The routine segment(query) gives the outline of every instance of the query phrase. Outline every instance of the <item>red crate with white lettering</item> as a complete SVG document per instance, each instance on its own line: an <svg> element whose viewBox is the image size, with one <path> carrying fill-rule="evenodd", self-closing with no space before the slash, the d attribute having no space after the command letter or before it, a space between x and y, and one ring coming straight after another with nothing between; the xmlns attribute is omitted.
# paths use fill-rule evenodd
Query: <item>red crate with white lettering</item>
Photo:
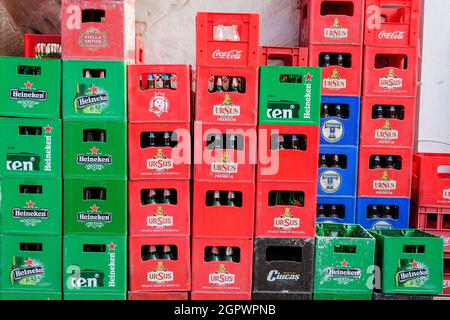
<svg viewBox="0 0 450 320"><path fill-rule="evenodd" d="M443 295L446 296L450 296L450 254L446 254L444 257L444 274L443 291Z"/></svg>
<svg viewBox="0 0 450 320"><path fill-rule="evenodd" d="M128 116L129 122L191 122L191 65L128 65L127 69L128 77ZM163 82L163 76L167 76L170 80L170 85Z"/></svg>
<svg viewBox="0 0 450 320"><path fill-rule="evenodd" d="M135 63L135 17L134 0L109 0L105 1L95 0L63 0L61 8L62 56L63 60L106 60L123 61L129 63Z"/></svg>
<svg viewBox="0 0 450 320"><path fill-rule="evenodd" d="M136 36L135 45L135 52L136 56L135 61L136 64L144 64L144 54L145 46L143 41L140 37Z"/></svg>
<svg viewBox="0 0 450 320"><path fill-rule="evenodd" d="M308 47L270 47L264 46L260 48L260 66L267 66L271 65L276 66L299 66L306 67L308 63Z"/></svg>
<svg viewBox="0 0 450 320"><path fill-rule="evenodd" d="M309 66L314 67L322 67L322 95L339 96L361 96L362 65L362 46L358 45L348 46L340 45L309 45ZM327 53L330 57L330 61L326 64L326 57ZM339 62L339 55L342 55L342 63Z"/></svg>
<svg viewBox="0 0 450 320"><path fill-rule="evenodd" d="M361 115L360 146L389 147L401 147L412 148L414 143L416 103L416 98L404 98L398 97L392 98L380 96L373 97L365 96L362 100Z"/></svg>
<svg viewBox="0 0 450 320"><path fill-rule="evenodd" d="M154 301L169 300L188 300L188 292L157 292L135 291L129 291L128 294L128 300L140 300L151 301L156 300Z"/></svg>
<svg viewBox="0 0 450 320"><path fill-rule="evenodd" d="M260 125L258 131L259 145L258 158L257 181L317 181L318 170L319 126L302 126L280 125ZM297 150L288 145L288 138L295 135L300 142L300 146ZM283 150L281 149L279 140L282 136L284 140Z"/></svg>
<svg viewBox="0 0 450 320"><path fill-rule="evenodd" d="M52 44L61 45L61 35L36 34L24 34L24 57L33 58L38 58L40 53L45 54L45 48L43 53L42 48L39 48L40 45L45 44L43 45ZM58 51L54 54L60 53L58 47Z"/></svg>
<svg viewBox="0 0 450 320"><path fill-rule="evenodd" d="M253 243L250 239L207 238L200 238L194 237L192 240L192 291L198 291L208 293L227 293L250 292L252 288ZM223 261L227 247L232 249L233 255L232 261ZM218 251L218 259L212 257L211 253L215 247Z"/></svg>
<svg viewBox="0 0 450 320"><path fill-rule="evenodd" d="M344 44L361 45L363 40L363 26L364 12L363 1L357 0L302 0L300 7L300 45L319 44L327 44L331 45L338 44Z"/></svg>
<svg viewBox="0 0 450 320"><path fill-rule="evenodd" d="M182 237L129 237L129 285L130 291L190 291L191 287L190 248L190 236L184 236Z"/></svg>
<svg viewBox="0 0 450 320"><path fill-rule="evenodd" d="M420 0L366 0L365 5L365 22L364 44L371 46L400 47L417 47L419 42L420 26Z"/></svg>
<svg viewBox="0 0 450 320"><path fill-rule="evenodd" d="M444 240L444 251L450 253L450 207L438 207L418 206L414 203L411 207L411 217L410 219L411 227L429 232L438 236L442 237Z"/></svg>
<svg viewBox="0 0 450 320"><path fill-rule="evenodd" d="M254 229L255 203L255 186L254 182L218 182L194 181L193 204L193 237L200 237L248 238L253 237Z"/></svg>
<svg viewBox="0 0 450 320"><path fill-rule="evenodd" d="M191 292L191 299L189 300L211 300L215 301L230 300L240 301L251 300L251 292L241 293L228 293L217 294L213 293L197 292Z"/></svg>
<svg viewBox="0 0 450 320"><path fill-rule="evenodd" d="M267 237L304 238L315 238L316 213L317 193L317 182L257 182L255 230L255 237Z"/></svg>
<svg viewBox="0 0 450 320"><path fill-rule="evenodd" d="M358 197L404 197L409 198L411 194L412 148L384 148L360 147L359 156L358 189ZM379 161L380 165L376 167L376 156L380 157ZM393 157L390 165L389 156Z"/></svg>
<svg viewBox="0 0 450 320"><path fill-rule="evenodd" d="M239 66L250 67L258 67L259 57L259 14L231 13L218 13L198 12L196 20L196 48L197 66L230 66L235 67Z"/></svg>
<svg viewBox="0 0 450 320"><path fill-rule="evenodd" d="M148 179L190 179L191 146L190 123L129 123L128 128L128 144L129 176L131 180ZM165 133L169 133L170 142L167 145L164 137ZM155 135L155 143L151 145L151 132Z"/></svg>
<svg viewBox="0 0 450 320"><path fill-rule="evenodd" d="M239 126L209 125L196 122L194 126L194 180L199 181L241 181L254 182L255 178L255 173L257 146L256 126Z"/></svg>
<svg viewBox="0 0 450 320"><path fill-rule="evenodd" d="M190 234L190 184L189 180L141 180L137 181L129 181L128 186L128 206L129 232L130 236L181 236Z"/></svg>
<svg viewBox="0 0 450 320"><path fill-rule="evenodd" d="M366 46L364 50L364 63L363 96L388 96L415 97L417 90L417 75L418 71L417 54L417 48L392 48L374 47Z"/></svg>
<svg viewBox="0 0 450 320"><path fill-rule="evenodd" d="M223 67L198 67L197 70L195 120L210 124L237 125L256 125L257 121L258 103L258 88L259 72L258 68L250 67L235 68ZM216 81L221 81L223 91L215 91ZM233 92L231 88L233 85L232 81L239 86L237 91ZM209 90L213 88L213 93Z"/></svg>
<svg viewBox="0 0 450 320"><path fill-rule="evenodd" d="M450 208L450 154L438 153L414 153L413 160L413 177L412 200L415 203L420 206L436 206Z"/></svg>

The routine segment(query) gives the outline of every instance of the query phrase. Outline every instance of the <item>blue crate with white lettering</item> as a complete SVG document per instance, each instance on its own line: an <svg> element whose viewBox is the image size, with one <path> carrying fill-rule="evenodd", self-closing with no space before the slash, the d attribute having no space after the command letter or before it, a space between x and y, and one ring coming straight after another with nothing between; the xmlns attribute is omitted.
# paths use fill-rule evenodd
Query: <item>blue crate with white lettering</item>
<svg viewBox="0 0 450 320"><path fill-rule="evenodd" d="M339 197L319 196L317 199L317 223L324 223L328 222L333 223L341 223L352 224L356 223L356 197Z"/></svg>
<svg viewBox="0 0 450 320"><path fill-rule="evenodd" d="M358 160L358 147L349 146L345 147L336 147L320 146L319 157L318 186L318 196L356 196L357 186Z"/></svg>
<svg viewBox="0 0 450 320"><path fill-rule="evenodd" d="M322 96L321 103L321 114L320 127L321 129L320 144L326 146L358 146L359 142L360 112L360 97L354 96Z"/></svg>
<svg viewBox="0 0 450 320"><path fill-rule="evenodd" d="M367 197L357 197L357 223L368 229L402 229L409 228L410 206L410 198L389 198Z"/></svg>

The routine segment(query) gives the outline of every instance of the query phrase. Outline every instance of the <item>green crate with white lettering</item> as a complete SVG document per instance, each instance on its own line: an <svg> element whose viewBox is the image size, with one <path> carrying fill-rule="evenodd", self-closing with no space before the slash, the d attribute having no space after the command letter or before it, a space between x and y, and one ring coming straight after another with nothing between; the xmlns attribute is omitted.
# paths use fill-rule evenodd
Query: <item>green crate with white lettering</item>
<svg viewBox="0 0 450 320"><path fill-rule="evenodd" d="M63 290L64 298L67 299L67 294L126 294L127 282L127 247L126 236L64 236L63 243L64 252L63 265Z"/></svg>
<svg viewBox="0 0 450 320"><path fill-rule="evenodd" d="M63 104L63 119L80 120L103 120L126 121L127 108L126 91L126 67L125 63L118 61L63 61L62 66L63 80L64 78L62 96Z"/></svg>
<svg viewBox="0 0 450 320"><path fill-rule="evenodd" d="M0 116L19 117L51 118L54 119L60 118L61 100L61 60L55 60L15 57L0 57L0 74L2 78L0 82Z"/></svg>
<svg viewBox="0 0 450 320"><path fill-rule="evenodd" d="M0 212L0 234L51 235L62 235L62 178L12 177L0 177Z"/></svg>
<svg viewBox="0 0 450 320"><path fill-rule="evenodd" d="M43 292L32 293L28 292L0 292L0 301L3 300L16 300L14 301L22 300L26 301L37 300L62 300L62 293L60 292L57 293Z"/></svg>
<svg viewBox="0 0 450 320"><path fill-rule="evenodd" d="M118 294L107 294L99 293L101 294L89 293L65 293L64 296L64 300L70 300L87 301L85 300L98 301L119 300L127 300L126 297L126 293Z"/></svg>
<svg viewBox="0 0 450 320"><path fill-rule="evenodd" d="M320 68L289 67L263 66L260 69L260 73L259 124L266 124L316 126L320 125L321 82L322 72Z"/></svg>
<svg viewBox="0 0 450 320"><path fill-rule="evenodd" d="M61 272L62 250L62 238L59 236L42 236L20 235L0 235L0 286L2 292L25 292L44 293L51 292L56 293L61 292L61 283L62 277Z"/></svg>
<svg viewBox="0 0 450 320"><path fill-rule="evenodd" d="M62 137L61 124L61 120L45 119L5 118L0 118L0 124L3 134L0 144L0 176L6 176L61 177L62 156L61 154L62 146L61 141Z"/></svg>

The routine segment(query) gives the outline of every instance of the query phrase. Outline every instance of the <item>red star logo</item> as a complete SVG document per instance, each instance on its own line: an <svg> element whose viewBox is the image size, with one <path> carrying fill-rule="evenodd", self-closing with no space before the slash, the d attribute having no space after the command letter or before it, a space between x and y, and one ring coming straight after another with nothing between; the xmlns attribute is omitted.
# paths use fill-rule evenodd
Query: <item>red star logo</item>
<svg viewBox="0 0 450 320"><path fill-rule="evenodd" d="M313 76L309 73L305 75L305 80L307 81L311 81L311 80Z"/></svg>
<svg viewBox="0 0 450 320"><path fill-rule="evenodd" d="M94 146L94 147L90 149L90 152L93 154L97 154L99 150L99 149Z"/></svg>
<svg viewBox="0 0 450 320"><path fill-rule="evenodd" d="M411 264L411 265L413 268L417 268L418 267L418 263L415 261L414 260Z"/></svg>
<svg viewBox="0 0 450 320"><path fill-rule="evenodd" d="M31 88L33 84L29 81L28 81L24 84L27 89L30 89Z"/></svg>
<svg viewBox="0 0 450 320"><path fill-rule="evenodd" d="M29 258L24 262L29 266L31 266L33 264L33 260Z"/></svg>
<svg viewBox="0 0 450 320"><path fill-rule="evenodd" d="M114 243L110 243L108 247L109 247L110 250L115 250L116 245Z"/></svg>
<svg viewBox="0 0 450 320"><path fill-rule="evenodd" d="M33 200L31 200L27 202L27 207L29 208L33 208L35 203L33 202L31 201Z"/></svg>
<svg viewBox="0 0 450 320"><path fill-rule="evenodd" d="M97 207L95 203L93 206L90 206L91 211L97 213L99 208L98 205Z"/></svg>
<svg viewBox="0 0 450 320"><path fill-rule="evenodd" d="M47 127L44 127L45 132L47 133L51 133L53 128L49 125L45 126Z"/></svg>
<svg viewBox="0 0 450 320"><path fill-rule="evenodd" d="M97 93L98 92L98 88L93 85L88 89L93 93Z"/></svg>
<svg viewBox="0 0 450 320"><path fill-rule="evenodd" d="M341 264L343 267L347 267L348 263L348 262L344 260L344 261L341 262Z"/></svg>

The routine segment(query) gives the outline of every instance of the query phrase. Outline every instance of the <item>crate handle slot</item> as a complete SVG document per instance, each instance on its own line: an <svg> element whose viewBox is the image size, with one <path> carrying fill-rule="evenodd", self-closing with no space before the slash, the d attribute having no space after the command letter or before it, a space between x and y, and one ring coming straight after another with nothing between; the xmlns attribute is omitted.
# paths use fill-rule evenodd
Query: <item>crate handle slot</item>
<svg viewBox="0 0 450 320"><path fill-rule="evenodd" d="M17 66L18 70L18 74L27 75L41 75L41 67L39 66L33 66L19 65Z"/></svg>
<svg viewBox="0 0 450 320"><path fill-rule="evenodd" d="M440 165L437 170L438 176L439 178L444 179L450 179L450 165Z"/></svg>
<svg viewBox="0 0 450 320"><path fill-rule="evenodd" d="M84 69L83 68L82 73L83 78L106 78L106 70L104 69Z"/></svg>
<svg viewBox="0 0 450 320"><path fill-rule="evenodd" d="M334 16L338 15L353 16L354 14L354 6L352 2L350 1L343 2L341 1L323 1L321 4L321 10L320 12L321 16L333 15Z"/></svg>
<svg viewBox="0 0 450 320"><path fill-rule="evenodd" d="M83 252L99 252L103 253L106 252L106 245L102 244L83 244Z"/></svg>
<svg viewBox="0 0 450 320"><path fill-rule="evenodd" d="M42 194L42 185L19 185L19 192L22 194Z"/></svg>
<svg viewBox="0 0 450 320"><path fill-rule="evenodd" d="M82 23L87 23L91 22L104 23L105 21L105 10L98 9L100 10L94 9L86 9L82 10Z"/></svg>
<svg viewBox="0 0 450 320"><path fill-rule="evenodd" d="M20 126L19 127L19 135L42 135L42 127L21 126Z"/></svg>
<svg viewBox="0 0 450 320"><path fill-rule="evenodd" d="M40 252L44 251L43 250L43 246L42 243L20 243L20 251Z"/></svg>
<svg viewBox="0 0 450 320"><path fill-rule="evenodd" d="M421 253L425 253L425 246L423 245L403 245L403 253L414 253L412 254Z"/></svg>
<svg viewBox="0 0 450 320"><path fill-rule="evenodd" d="M334 247L334 252L337 253L355 254L357 250L356 251L356 246L352 245L337 245L335 246Z"/></svg>
<svg viewBox="0 0 450 320"><path fill-rule="evenodd" d="M275 261L280 262L295 262L299 263L302 262L302 247L280 246L269 246L266 250L266 262L271 262Z"/></svg>

